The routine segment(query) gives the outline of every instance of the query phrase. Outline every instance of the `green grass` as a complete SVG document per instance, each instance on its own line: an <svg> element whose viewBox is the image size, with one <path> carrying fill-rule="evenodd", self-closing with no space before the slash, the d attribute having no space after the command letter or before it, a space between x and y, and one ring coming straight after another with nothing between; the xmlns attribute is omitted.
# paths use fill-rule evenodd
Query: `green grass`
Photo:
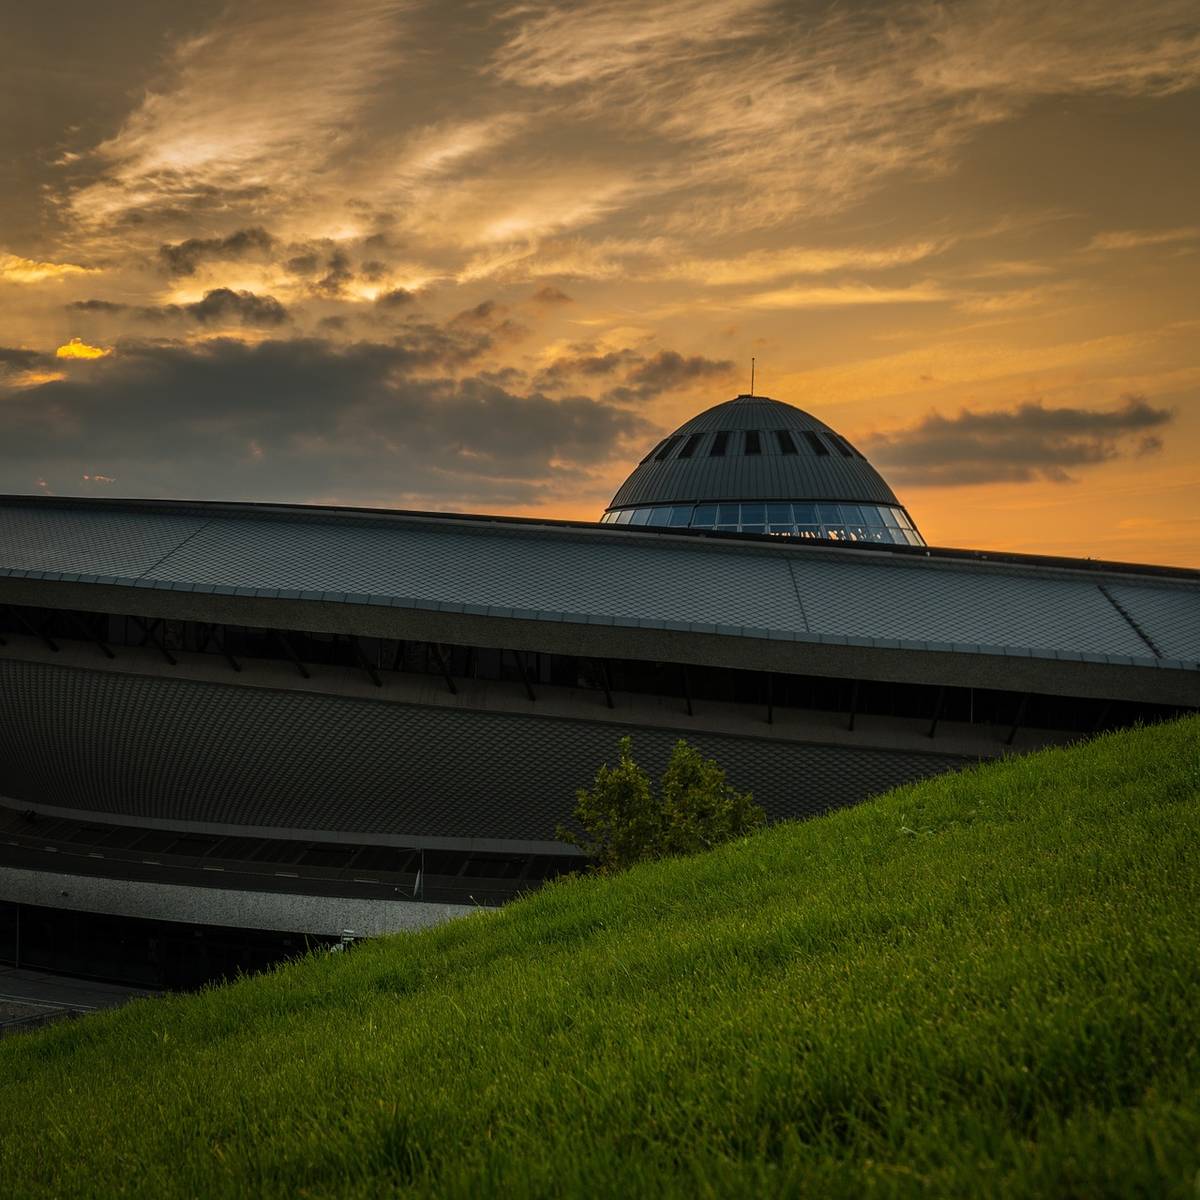
<svg viewBox="0 0 1200 1200"><path fill-rule="evenodd" d="M290 966L222 989L150 1002L0 1043L0 1197L76 1196L683 1195L1195 1197L1200 1155L1200 722L1195 718L935 779L818 820L778 827L705 856L556 885L504 910Z"/></svg>

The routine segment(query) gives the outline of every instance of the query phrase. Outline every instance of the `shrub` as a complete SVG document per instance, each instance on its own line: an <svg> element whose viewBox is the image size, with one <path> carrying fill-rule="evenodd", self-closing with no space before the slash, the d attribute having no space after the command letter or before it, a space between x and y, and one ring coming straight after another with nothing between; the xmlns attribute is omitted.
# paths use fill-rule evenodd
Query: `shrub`
<svg viewBox="0 0 1200 1200"><path fill-rule="evenodd" d="M557 837L582 848L592 860L593 869L604 872L622 869L640 861L699 852L750 832L766 823L764 811L753 803L752 793L739 793L726 782L724 769L681 739L676 744L655 798L647 774L633 761L631 737L620 739L618 767L600 766L592 788L577 791L574 815L583 832L559 826Z"/></svg>

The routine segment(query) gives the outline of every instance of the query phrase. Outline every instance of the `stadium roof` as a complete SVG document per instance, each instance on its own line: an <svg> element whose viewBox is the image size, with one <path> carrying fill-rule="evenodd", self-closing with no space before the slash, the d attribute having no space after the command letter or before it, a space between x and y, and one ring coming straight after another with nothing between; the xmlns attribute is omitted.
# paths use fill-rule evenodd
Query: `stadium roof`
<svg viewBox="0 0 1200 1200"><path fill-rule="evenodd" d="M337 508L172 501L133 501L0 496L0 602L435 640L811 673L870 677L1200 704L1200 572L906 547L868 546L599 525Z"/></svg>

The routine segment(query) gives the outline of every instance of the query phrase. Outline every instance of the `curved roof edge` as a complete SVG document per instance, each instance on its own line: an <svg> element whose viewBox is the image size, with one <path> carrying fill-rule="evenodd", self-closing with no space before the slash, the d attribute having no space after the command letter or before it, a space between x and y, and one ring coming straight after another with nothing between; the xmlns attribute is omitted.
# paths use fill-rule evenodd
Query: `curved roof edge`
<svg viewBox="0 0 1200 1200"><path fill-rule="evenodd" d="M1135 574L1200 583L1200 569L1168 564L1156 564L931 545L917 547L889 544L783 539L767 534L731 533L699 529L619 526L575 519L512 516L497 514L279 502L138 497L50 496L40 493L0 493L0 509L23 506L169 512L262 517L273 519L418 522L425 521L475 525L482 529L508 526L525 533L541 527L550 532L577 533L608 537L670 539L700 539L718 543L764 546L791 552L878 555L1102 573Z"/></svg>

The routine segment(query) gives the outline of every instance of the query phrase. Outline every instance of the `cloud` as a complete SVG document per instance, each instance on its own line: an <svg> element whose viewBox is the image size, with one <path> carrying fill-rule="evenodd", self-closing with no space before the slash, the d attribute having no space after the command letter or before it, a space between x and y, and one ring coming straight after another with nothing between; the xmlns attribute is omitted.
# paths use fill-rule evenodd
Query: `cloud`
<svg viewBox="0 0 1200 1200"><path fill-rule="evenodd" d="M663 213L662 230L715 235L777 224L798 215L837 212L871 194L900 173L933 175L953 168L964 145L983 127L1020 115L1042 98L1104 93L1135 97L1170 95L1200 82L1200 33L1187 0L1162 0L1124 9L1101 0L1078 0L1068 18L1038 0L966 0L959 4L915 3L886 6L777 5L746 0L669 0L649 6L633 0L580 0L570 4L524 4L509 10L510 33L492 61L495 74L511 85L540 92L581 120L601 119L626 135L654 138L661 151L642 181L641 197L683 191L688 201Z"/></svg>
<svg viewBox="0 0 1200 1200"><path fill-rule="evenodd" d="M544 285L534 292L531 298L536 303L555 306L573 302L572 297L558 287L551 285Z"/></svg>
<svg viewBox="0 0 1200 1200"><path fill-rule="evenodd" d="M311 251L306 252L296 255L287 260L285 264L285 269L292 273L302 275L312 274L319 268L320 258L318 254Z"/></svg>
<svg viewBox="0 0 1200 1200"><path fill-rule="evenodd" d="M1162 447L1161 439L1150 431L1167 425L1174 417L1170 410L1152 407L1144 397L1127 395L1118 409L1106 410L1067 407L1047 408L1041 403L1026 403L1009 410L975 412L964 409L955 417L946 417L934 412L908 428L860 439L866 453L882 468L893 483L912 486L952 486L998 482L1023 482L1040 478L1055 482L1072 482L1070 470L1137 454L1155 453Z"/></svg>
<svg viewBox="0 0 1200 1200"><path fill-rule="evenodd" d="M231 198L257 201L304 196L324 165L345 147L346 137L375 83L399 66L397 18L409 5L401 0L347 0L332 7L317 0L268 0L229 7L213 25L177 45L161 84L149 92L116 133L91 153L102 174L70 195L69 210L82 227L99 236L125 218L163 213L228 212Z"/></svg>
<svg viewBox="0 0 1200 1200"><path fill-rule="evenodd" d="M353 280L354 276L350 268L349 256L339 247L335 247L328 260L325 274L314 284L314 290L319 294L326 297L338 297L342 295L347 284Z"/></svg>
<svg viewBox="0 0 1200 1200"><path fill-rule="evenodd" d="M97 364L94 372L0 395L0 490L27 490L40 478L54 491L71 492L84 474L113 478L109 493L399 504L421 507L532 503L555 494L576 494L591 472L644 440L648 428L639 416L615 405L579 395L554 400L540 393L511 390L516 376L448 376L444 369L459 356L455 337L415 324L392 342L339 346L324 340L302 338L254 343L218 338L195 345L170 342L121 344L121 356Z"/></svg>
<svg viewBox="0 0 1200 1200"><path fill-rule="evenodd" d="M6 372L27 371L47 361L47 356L40 351L29 349L0 346L0 371Z"/></svg>
<svg viewBox="0 0 1200 1200"><path fill-rule="evenodd" d="M773 290L742 297L741 303L752 307L774 309L831 308L870 305L884 305L940 302L954 298L936 283L921 283L905 287L875 287L865 284L851 284L813 287L799 286Z"/></svg>
<svg viewBox="0 0 1200 1200"><path fill-rule="evenodd" d="M1200 240L1200 225L1160 230L1132 230L1110 231L1096 234L1086 248L1090 250L1126 250Z"/></svg>
<svg viewBox="0 0 1200 1200"><path fill-rule="evenodd" d="M112 353L111 349L94 346L83 341L78 337L72 337L68 342L57 347L55 354L58 359L93 360L105 357Z"/></svg>
<svg viewBox="0 0 1200 1200"><path fill-rule="evenodd" d="M698 356L686 357L673 350L662 350L632 369L626 377L627 384L640 388L648 389L656 393L683 386L699 380L726 377L735 365L729 360L713 360Z"/></svg>
<svg viewBox="0 0 1200 1200"><path fill-rule="evenodd" d="M666 263L659 270L666 277L716 285L752 284L766 282L788 276L821 275L842 271L880 271L913 264L942 253L953 245L955 238L928 239L888 246L785 247L748 253L734 258L687 258Z"/></svg>
<svg viewBox="0 0 1200 1200"><path fill-rule="evenodd" d="M387 309L395 309L409 305L414 301L413 293L403 288L396 288L379 294L375 299L375 305Z"/></svg>
<svg viewBox="0 0 1200 1200"><path fill-rule="evenodd" d="M176 244L167 244L160 247L159 256L171 274L186 276L194 274L198 265L203 261L224 261L241 259L253 253L269 253L273 248L276 240L262 227L253 227L236 231L228 236L216 238L191 238Z"/></svg>
<svg viewBox="0 0 1200 1200"><path fill-rule="evenodd" d="M231 324L259 327L274 327L285 323L291 318L284 305L273 296L257 294L247 290L218 288L207 291L200 300L188 303L145 306L136 306L99 299L80 300L66 306L69 310L108 315L127 313L146 321L161 321L173 318L187 318L204 325Z"/></svg>
<svg viewBox="0 0 1200 1200"><path fill-rule="evenodd" d="M12 254L0 254L0 280L16 283L35 283L49 280L56 281L80 275L96 273L96 269L86 267L72 263L32 260Z"/></svg>
<svg viewBox="0 0 1200 1200"><path fill-rule="evenodd" d="M661 0L650 7L632 0L604 0L563 6L529 5L515 10L520 22L496 58L496 70L502 77L527 86L554 88L622 81L652 62L662 71L703 57L715 43L744 41L765 28L767 0Z"/></svg>
<svg viewBox="0 0 1200 1200"><path fill-rule="evenodd" d="M69 310L108 314L115 314L127 311L130 306L124 303L108 301L103 299L92 298L74 301L65 306Z"/></svg>
<svg viewBox="0 0 1200 1200"><path fill-rule="evenodd" d="M267 295L260 296L248 291L237 291L227 288L219 288L207 292L201 301L179 306L182 311L201 324L236 322L246 325L267 326L277 326L289 320L287 310L274 297Z"/></svg>
<svg viewBox="0 0 1200 1200"><path fill-rule="evenodd" d="M603 398L627 405L645 401L667 391L686 388L699 381L726 379L735 366L730 360L715 360L700 356L686 356L669 349L658 350L652 356L628 347L600 352L580 346L579 352L558 357L541 369L535 377L535 384L550 391L601 381L608 386Z"/></svg>

